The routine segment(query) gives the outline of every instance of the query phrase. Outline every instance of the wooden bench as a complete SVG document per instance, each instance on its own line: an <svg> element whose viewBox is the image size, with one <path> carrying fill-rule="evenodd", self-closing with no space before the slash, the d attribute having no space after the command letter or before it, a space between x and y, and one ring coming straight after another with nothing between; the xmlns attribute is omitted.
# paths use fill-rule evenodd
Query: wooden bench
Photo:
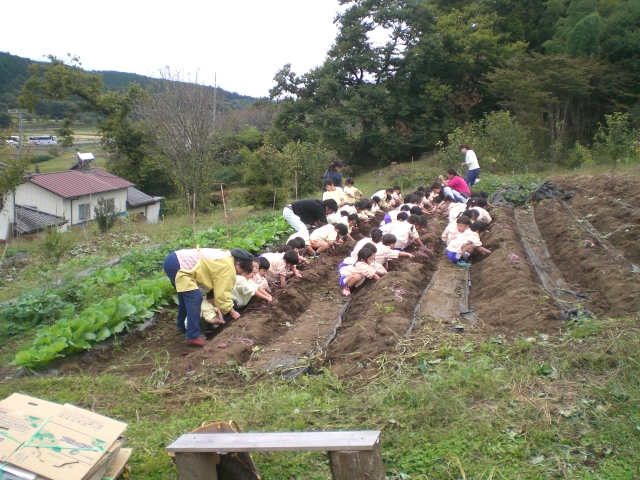
<svg viewBox="0 0 640 480"><path fill-rule="evenodd" d="M167 447L167 451L175 454L179 480L217 480L215 457L214 453L249 452L306 451L329 451L331 471L334 480L385 480L384 471L378 431L347 431L345 432L302 432L280 433L200 434L185 434Z"/></svg>

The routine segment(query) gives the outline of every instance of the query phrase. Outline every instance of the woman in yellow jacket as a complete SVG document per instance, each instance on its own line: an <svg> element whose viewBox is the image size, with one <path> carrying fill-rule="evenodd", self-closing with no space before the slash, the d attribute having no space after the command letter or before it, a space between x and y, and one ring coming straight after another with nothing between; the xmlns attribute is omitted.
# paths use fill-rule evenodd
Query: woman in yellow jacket
<svg viewBox="0 0 640 480"><path fill-rule="evenodd" d="M215 306L224 314L229 314L233 319L237 319L240 315L234 308L231 293L236 281L236 264L240 264L247 268L252 269L253 256L245 250L235 249L231 252L226 250L207 248L198 248L174 251L166 257L163 266L165 273L171 281L178 294L178 313L176 323L177 328L180 332L185 333L187 345L203 346L207 343L200 335L200 323L201 307L203 296L198 287L202 285L207 292L213 290Z"/></svg>

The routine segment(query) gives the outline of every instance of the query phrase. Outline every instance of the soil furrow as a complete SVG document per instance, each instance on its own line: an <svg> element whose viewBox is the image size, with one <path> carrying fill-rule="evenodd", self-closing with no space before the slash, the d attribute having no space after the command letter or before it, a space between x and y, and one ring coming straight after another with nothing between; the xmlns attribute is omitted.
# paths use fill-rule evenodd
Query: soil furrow
<svg viewBox="0 0 640 480"><path fill-rule="evenodd" d="M532 207L527 207L523 209L514 209L514 216L519 233L529 261L533 266L545 291L556 301L561 308L566 308L570 305L576 305L581 301L588 300L588 296L571 290L570 286L564 279L560 271L553 261L535 221Z"/></svg>
<svg viewBox="0 0 640 480"><path fill-rule="evenodd" d="M627 265L633 273L640 273L640 268L632 262L628 260L609 242L607 240L606 236L602 235L586 218L581 219L577 217L572 208L568 204L563 201L559 202L569 214L577 223L598 245L603 247L615 261L617 261Z"/></svg>
<svg viewBox="0 0 640 480"><path fill-rule="evenodd" d="M392 269L378 281L368 281L352 294L352 300L344 315L341 326L338 330L335 340L328 346L326 359L333 367L333 371L339 375L355 375L368 368L378 356L393 349L401 338L405 336L411 324L415 308L436 268L436 259L430 256L395 260ZM430 227L427 233L421 237L429 248L435 247L436 227Z"/></svg>
<svg viewBox="0 0 640 480"><path fill-rule="evenodd" d="M559 267L564 278L579 291L589 294L591 300L584 305L595 313L614 317L637 316L640 309L640 283L636 274L632 273L628 263L614 260L610 250L593 242L593 233L588 233L580 222L566 210L558 200L545 200L535 205L535 219L555 263Z"/></svg>
<svg viewBox="0 0 640 480"><path fill-rule="evenodd" d="M480 257L472 261L473 265L470 270L472 285L470 303L479 321L487 327L510 334L522 332L540 331L549 333L557 331L563 326L558 320L557 306L550 296L542 287L534 266L529 261L512 209L503 207L491 211L494 219L489 231L482 239L483 245L493 252L489 255Z"/></svg>
<svg viewBox="0 0 640 480"><path fill-rule="evenodd" d="M591 231L597 238L598 242L605 241L618 250L623 258L631 263L640 264L640 250L637 245L640 240L640 209L619 200L608 197L591 197L584 195L576 195L569 202L565 202L577 219L583 222L587 222L592 229Z"/></svg>

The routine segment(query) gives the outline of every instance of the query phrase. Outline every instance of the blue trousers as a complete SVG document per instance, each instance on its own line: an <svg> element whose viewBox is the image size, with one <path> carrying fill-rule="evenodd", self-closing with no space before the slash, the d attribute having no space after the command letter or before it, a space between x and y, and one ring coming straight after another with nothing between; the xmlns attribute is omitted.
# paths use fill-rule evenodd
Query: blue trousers
<svg viewBox="0 0 640 480"><path fill-rule="evenodd" d="M190 291L184 292L178 292L178 313L176 321L177 329L186 333L186 339L190 340L200 337L200 324L201 308L203 296L199 289ZM175 279L177 274L180 269L180 265L176 254L172 251L165 259L163 265L163 270L170 280L175 289ZM185 319L188 321L185 329Z"/></svg>
<svg viewBox="0 0 640 480"><path fill-rule="evenodd" d="M465 179L467 184L470 188L475 184L480 174L480 168L476 168L478 169L473 169L468 171Z"/></svg>

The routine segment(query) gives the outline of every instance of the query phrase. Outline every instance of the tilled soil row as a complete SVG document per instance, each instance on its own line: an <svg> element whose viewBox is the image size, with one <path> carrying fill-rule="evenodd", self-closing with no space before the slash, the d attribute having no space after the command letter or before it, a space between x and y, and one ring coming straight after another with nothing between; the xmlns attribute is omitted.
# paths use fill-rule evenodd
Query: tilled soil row
<svg viewBox="0 0 640 480"><path fill-rule="evenodd" d="M437 260L433 255L394 260L389 272L378 281L368 281L354 293L350 304L346 311L335 340L329 345L326 355L326 360L337 375L356 375L369 368L376 358L385 353L393 350L406 334L411 324L414 310L433 274L436 269ZM432 225L420 238L430 249L434 249L439 231ZM415 253L415 249L411 248L407 250Z"/></svg>
<svg viewBox="0 0 640 480"><path fill-rule="evenodd" d="M205 347L194 351L175 365L178 372L197 371L210 366L217 367L231 361L250 367L257 371L287 369L294 367L299 361L311 355L316 347L327 338L337 315L345 300L340 294L337 276L337 268L342 259L349 254L352 245L342 245L335 250L324 254L319 258L300 268L303 278L290 280L286 288L271 285L275 299L272 305L254 298L244 310L240 319L222 327Z"/></svg>
<svg viewBox="0 0 640 480"><path fill-rule="evenodd" d="M491 255L478 257L471 268L471 289L470 304L480 323L489 329L510 334L538 331L552 333L558 332L562 325L558 318L558 307L543 288L533 265L529 262L512 209L503 207L492 210L494 220L489 231L482 239L483 245L492 251Z"/></svg>
<svg viewBox="0 0 640 480"><path fill-rule="evenodd" d="M596 314L614 317L637 316L640 309L640 284L638 275L633 273L628 262L617 259L605 246L594 243L592 235L587 233L579 221L570 214L558 200L545 200L535 205L535 219L556 264L560 269L565 279L578 290L589 295L591 299L584 305Z"/></svg>

